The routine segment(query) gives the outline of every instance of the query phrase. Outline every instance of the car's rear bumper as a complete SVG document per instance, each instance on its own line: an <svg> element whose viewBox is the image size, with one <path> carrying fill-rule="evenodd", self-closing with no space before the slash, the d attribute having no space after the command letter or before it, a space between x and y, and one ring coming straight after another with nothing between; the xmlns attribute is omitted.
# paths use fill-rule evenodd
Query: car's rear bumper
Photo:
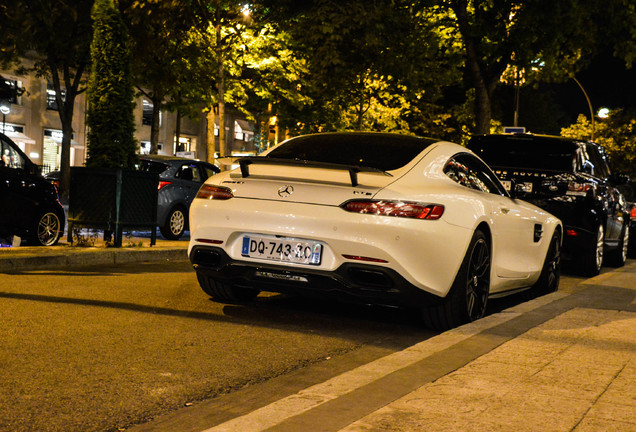
<svg viewBox="0 0 636 432"><path fill-rule="evenodd" d="M190 259L199 277L206 277L232 285L258 289L262 291L324 297L333 297L339 300L360 303L368 303L407 307L429 305L437 303L442 299L418 288L390 268L368 264L344 263L333 271L303 268L294 268L273 264L232 260L220 247L206 246L195 246L190 253Z"/></svg>

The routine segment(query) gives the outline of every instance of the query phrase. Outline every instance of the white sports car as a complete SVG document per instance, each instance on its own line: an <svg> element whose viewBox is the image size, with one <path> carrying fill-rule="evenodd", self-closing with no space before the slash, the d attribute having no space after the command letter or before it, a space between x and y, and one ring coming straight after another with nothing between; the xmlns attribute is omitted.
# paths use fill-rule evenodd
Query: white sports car
<svg viewBox="0 0 636 432"><path fill-rule="evenodd" d="M483 317L488 299L532 288L535 293L547 293L559 288L562 223L552 215L528 203L512 198L486 164L466 148L452 143L425 138L383 133L327 133L301 136L288 140L258 156L239 159L240 168L210 177L200 189L190 208L191 240L187 251L203 290L218 302L239 302L249 300L262 291L334 296L338 299L422 309L423 323L435 329L448 329Z"/></svg>

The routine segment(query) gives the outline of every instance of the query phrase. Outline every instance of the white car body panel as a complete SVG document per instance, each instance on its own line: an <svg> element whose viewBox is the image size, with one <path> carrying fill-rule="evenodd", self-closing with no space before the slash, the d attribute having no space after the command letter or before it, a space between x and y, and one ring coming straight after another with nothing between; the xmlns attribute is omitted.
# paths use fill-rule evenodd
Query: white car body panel
<svg viewBox="0 0 636 432"><path fill-rule="evenodd" d="M349 260L342 255L369 257L387 261L373 265L393 269L415 287L439 297L445 297L451 288L474 232L481 224L492 236L491 294L531 286L539 277L552 235L560 224L559 220L540 209L525 202L468 188L455 182L442 171L450 156L457 153L470 153L466 148L451 143L439 142L428 147L409 164L388 174L358 172L358 185L352 186L347 171L273 165L251 166L249 176L244 178L239 169L210 177L205 184L224 186L232 189L234 197L227 200L195 199L190 208L190 226L191 238L188 255L198 246L206 246L215 240L233 261L251 263L263 262L241 255L241 238L245 234L281 236L318 241L323 245L322 260L319 266L304 264L274 263L283 268L334 271ZM346 212L341 206L345 201L363 198L381 200L403 200L443 205L445 209L440 220L424 220ZM537 243L532 240L535 224L541 224L544 235ZM279 188L293 186L293 194L284 198L279 195Z"/></svg>

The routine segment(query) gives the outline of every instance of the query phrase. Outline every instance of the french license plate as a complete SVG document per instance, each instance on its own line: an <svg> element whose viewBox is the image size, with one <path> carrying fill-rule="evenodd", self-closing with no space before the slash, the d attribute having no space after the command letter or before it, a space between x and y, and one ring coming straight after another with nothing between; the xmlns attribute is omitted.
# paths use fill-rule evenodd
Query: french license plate
<svg viewBox="0 0 636 432"><path fill-rule="evenodd" d="M322 247L321 243L289 238L280 238L245 235L242 241L242 256L246 257L301 264L318 265L321 263Z"/></svg>

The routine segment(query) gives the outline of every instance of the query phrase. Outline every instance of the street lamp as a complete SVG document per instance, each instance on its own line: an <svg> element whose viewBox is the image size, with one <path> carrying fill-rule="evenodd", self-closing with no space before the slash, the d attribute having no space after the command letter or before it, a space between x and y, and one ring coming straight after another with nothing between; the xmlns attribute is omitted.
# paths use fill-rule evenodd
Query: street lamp
<svg viewBox="0 0 636 432"><path fill-rule="evenodd" d="M594 114L592 105L587 93L580 82L573 76L572 78L580 88L582 91L587 101L589 108L591 119L591 136L590 140L592 141L594 140L595 124L595 116Z"/></svg>
<svg viewBox="0 0 636 432"><path fill-rule="evenodd" d="M1 111L3 117L2 124L2 133L4 134L6 129L6 125L5 121L6 119L6 115L10 113L10 105L8 105L6 101L2 101L0 104L0 113Z"/></svg>

